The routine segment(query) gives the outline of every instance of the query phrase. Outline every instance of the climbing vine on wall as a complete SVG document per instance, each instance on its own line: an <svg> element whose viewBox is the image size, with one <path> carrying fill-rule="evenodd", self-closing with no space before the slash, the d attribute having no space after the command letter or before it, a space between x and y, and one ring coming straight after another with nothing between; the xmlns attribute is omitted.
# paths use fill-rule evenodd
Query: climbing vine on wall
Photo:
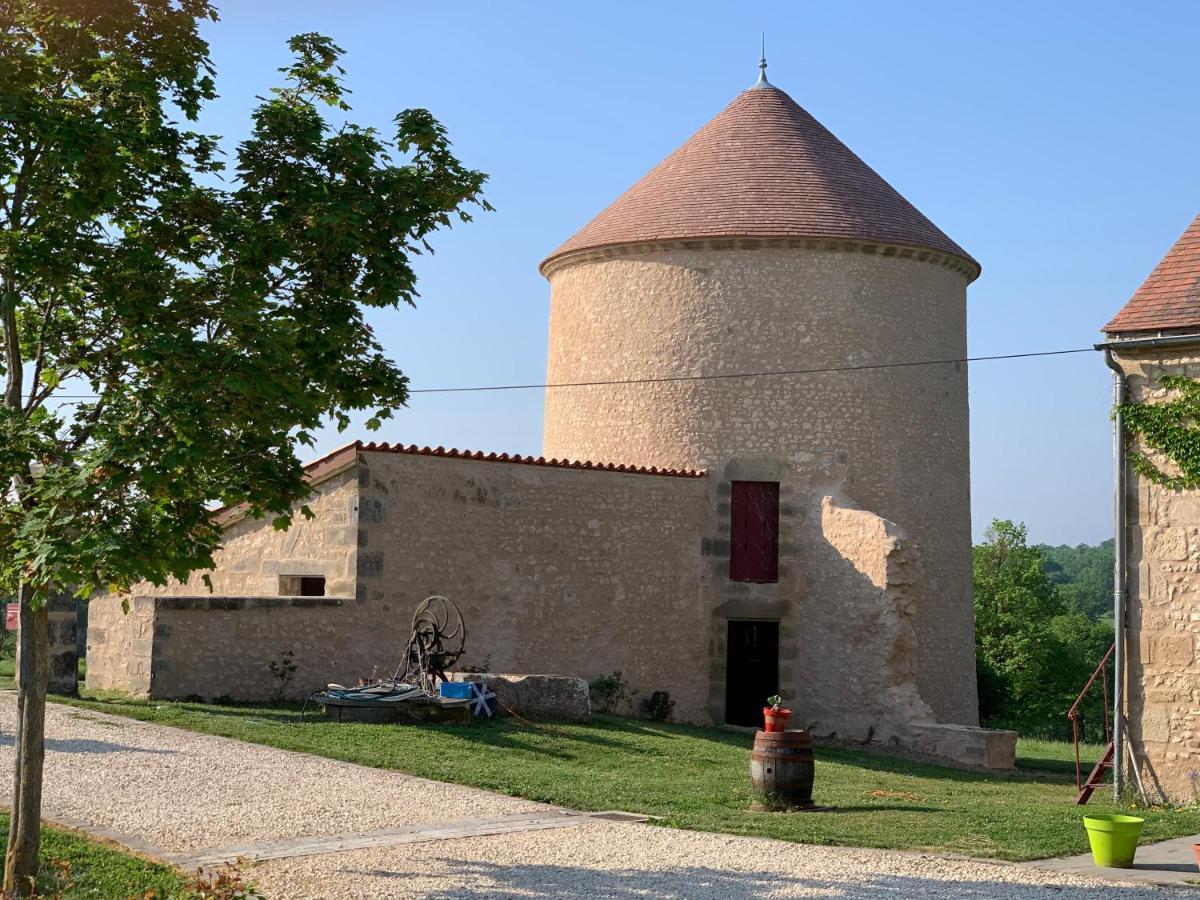
<svg viewBox="0 0 1200 900"><path fill-rule="evenodd" d="M1178 474L1167 474L1143 451L1129 445L1128 456L1131 465L1137 473L1158 484L1175 489L1200 487L1200 381L1181 375L1165 375L1159 381L1160 386L1174 393L1171 399L1155 403L1125 403L1120 408L1128 438L1139 437L1144 445L1168 458L1178 468Z"/></svg>

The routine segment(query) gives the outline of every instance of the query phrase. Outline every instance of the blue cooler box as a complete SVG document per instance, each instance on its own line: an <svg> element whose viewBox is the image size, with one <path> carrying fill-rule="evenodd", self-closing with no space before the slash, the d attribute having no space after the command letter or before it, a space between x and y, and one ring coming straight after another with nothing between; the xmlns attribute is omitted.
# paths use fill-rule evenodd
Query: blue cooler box
<svg viewBox="0 0 1200 900"><path fill-rule="evenodd" d="M471 682L448 682L442 681L439 687L440 696L444 698L468 700L472 698L473 686Z"/></svg>

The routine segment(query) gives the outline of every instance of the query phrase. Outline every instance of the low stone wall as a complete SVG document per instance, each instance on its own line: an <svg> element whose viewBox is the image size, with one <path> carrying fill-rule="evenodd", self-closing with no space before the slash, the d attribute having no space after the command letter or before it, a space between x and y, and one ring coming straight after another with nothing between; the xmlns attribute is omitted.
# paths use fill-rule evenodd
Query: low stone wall
<svg viewBox="0 0 1200 900"><path fill-rule="evenodd" d="M49 676L48 690L52 693L71 696L78 695L78 602L72 595L52 597L48 602Z"/></svg>
<svg viewBox="0 0 1200 900"><path fill-rule="evenodd" d="M71 696L78 695L78 665L79 655L78 632L78 603L72 595L55 595L47 600L47 625L49 678L47 688L50 693ZM20 653L18 640L18 672L20 666L19 659Z"/></svg>
<svg viewBox="0 0 1200 900"><path fill-rule="evenodd" d="M1015 748L1018 735L1016 731L994 730L971 726L937 723L918 723L908 725L909 734L903 745L906 749L924 755L934 756L959 766L997 771L1007 771L1015 768Z"/></svg>
<svg viewBox="0 0 1200 900"><path fill-rule="evenodd" d="M126 598L115 594L95 597L90 601L87 642L87 685L90 689L123 691L138 696L148 696L151 684L151 666L153 646L154 597L139 596ZM128 612L122 609L122 600L128 600Z"/></svg>
<svg viewBox="0 0 1200 900"><path fill-rule="evenodd" d="M89 632L87 684L89 688L118 690L152 698L226 697L238 700L266 700L274 696L277 686L268 666L291 650L297 673L283 693L288 698L302 698L331 681L354 680L364 674L364 661L354 649L348 619L353 618L353 599L334 597L238 597L211 595L189 596L131 597L129 613L122 613L118 596L93 602Z"/></svg>

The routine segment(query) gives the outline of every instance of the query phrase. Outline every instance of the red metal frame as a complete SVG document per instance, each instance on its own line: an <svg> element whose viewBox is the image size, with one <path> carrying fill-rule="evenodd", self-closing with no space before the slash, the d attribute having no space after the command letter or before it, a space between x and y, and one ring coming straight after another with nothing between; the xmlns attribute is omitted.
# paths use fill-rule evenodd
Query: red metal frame
<svg viewBox="0 0 1200 900"><path fill-rule="evenodd" d="M1092 686L1099 676L1102 686L1104 701L1105 729L1105 746L1112 741L1112 735L1107 686L1107 665L1115 650L1115 641L1100 662L1068 711L1067 716L1072 721L1074 746L1076 783L1077 791L1082 789L1082 782L1080 766L1079 749L1080 741L1078 708Z"/></svg>

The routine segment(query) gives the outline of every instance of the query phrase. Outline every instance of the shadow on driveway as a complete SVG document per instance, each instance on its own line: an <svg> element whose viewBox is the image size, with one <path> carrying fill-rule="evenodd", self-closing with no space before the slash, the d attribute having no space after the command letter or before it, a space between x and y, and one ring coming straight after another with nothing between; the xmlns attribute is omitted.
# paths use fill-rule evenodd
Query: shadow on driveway
<svg viewBox="0 0 1200 900"><path fill-rule="evenodd" d="M806 877L766 871L733 871L704 866L668 867L655 871L636 869L597 869L558 865L510 864L442 859L452 874L470 881L468 885L439 890L435 896L449 900L474 900L517 895L530 898L569 898L594 900L656 897L660 900L697 900L703 898L738 900L812 896L856 900L927 898L1023 898L1027 900L1091 900L1109 893L1105 888L1010 882L977 879L945 880L915 876L861 873L860 880L852 882L835 878ZM341 869L346 875L391 879L411 878L411 874L377 870ZM1121 900L1140 900L1163 897L1161 890L1120 889ZM379 885L385 894L390 888Z"/></svg>
<svg viewBox="0 0 1200 900"><path fill-rule="evenodd" d="M46 739L45 744L47 751L66 753L93 754L118 753L124 752L161 755L176 754L178 750L146 748L91 739ZM0 746L12 746L15 742L14 736L7 734L0 734Z"/></svg>

